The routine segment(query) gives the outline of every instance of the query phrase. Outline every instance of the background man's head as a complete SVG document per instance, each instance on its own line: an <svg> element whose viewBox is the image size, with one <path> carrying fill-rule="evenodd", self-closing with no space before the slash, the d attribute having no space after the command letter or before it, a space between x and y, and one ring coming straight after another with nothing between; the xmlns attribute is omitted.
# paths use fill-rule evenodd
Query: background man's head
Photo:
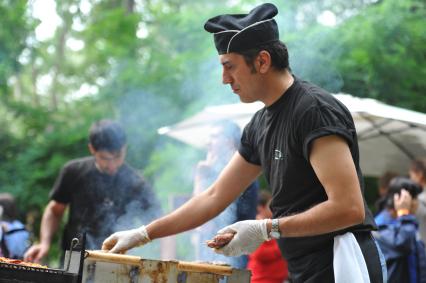
<svg viewBox="0 0 426 283"><path fill-rule="evenodd" d="M91 153L95 158L98 169L103 173L114 175L122 165L124 162L126 151L126 136L122 127L115 121L105 119L95 122L91 127L89 131L89 149Z"/></svg>

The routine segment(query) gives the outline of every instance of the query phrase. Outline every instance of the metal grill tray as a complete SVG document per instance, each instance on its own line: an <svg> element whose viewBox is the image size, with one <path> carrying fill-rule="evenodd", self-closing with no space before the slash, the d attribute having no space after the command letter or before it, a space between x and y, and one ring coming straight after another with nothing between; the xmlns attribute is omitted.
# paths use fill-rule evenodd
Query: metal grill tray
<svg viewBox="0 0 426 283"><path fill-rule="evenodd" d="M31 267L17 264L0 263L0 283L76 283L78 278L77 274L67 272L63 270L58 269L44 268Z"/></svg>

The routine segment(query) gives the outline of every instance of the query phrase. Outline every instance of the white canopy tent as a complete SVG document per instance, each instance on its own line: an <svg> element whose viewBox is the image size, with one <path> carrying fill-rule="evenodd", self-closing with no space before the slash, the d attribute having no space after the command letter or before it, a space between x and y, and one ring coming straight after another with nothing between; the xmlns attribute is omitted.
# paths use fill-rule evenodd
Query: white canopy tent
<svg viewBox="0 0 426 283"><path fill-rule="evenodd" d="M340 100L351 112L357 129L360 152L360 161L363 174L369 176L379 176L388 170L403 174L407 173L411 160L415 158L426 157L426 114L388 105L376 100L367 98L359 98L346 94L335 94L336 98ZM174 125L158 129L158 133L167 135L190 145L200 148L205 147L207 143L211 124L222 119L229 119L234 121L242 128L247 124L255 112L263 107L261 102L247 104L239 103L207 107L198 113Z"/></svg>

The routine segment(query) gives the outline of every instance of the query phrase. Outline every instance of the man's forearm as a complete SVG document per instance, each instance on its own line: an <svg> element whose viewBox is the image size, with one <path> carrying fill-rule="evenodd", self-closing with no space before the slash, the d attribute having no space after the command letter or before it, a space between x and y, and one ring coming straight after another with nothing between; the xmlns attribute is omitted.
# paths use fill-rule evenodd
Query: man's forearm
<svg viewBox="0 0 426 283"><path fill-rule="evenodd" d="M159 238L183 232L197 227L219 214L232 200L231 198L227 201L223 199L219 200L214 193L213 195L208 191L204 191L194 197L175 211L161 218L154 221L147 226L148 235L152 239Z"/></svg>
<svg viewBox="0 0 426 283"><path fill-rule="evenodd" d="M357 206L349 206L330 201L326 201L319 204L304 212L290 216L282 217L279 222L281 234L285 237L298 237L318 235L340 230L360 223L364 220L365 212L360 210ZM268 231L270 231L270 223L268 223Z"/></svg>
<svg viewBox="0 0 426 283"><path fill-rule="evenodd" d="M62 215L55 214L49 207L47 207L44 214L43 214L40 231L40 240L41 244L48 245L49 247L53 237L53 236L58 229L60 221L61 221Z"/></svg>

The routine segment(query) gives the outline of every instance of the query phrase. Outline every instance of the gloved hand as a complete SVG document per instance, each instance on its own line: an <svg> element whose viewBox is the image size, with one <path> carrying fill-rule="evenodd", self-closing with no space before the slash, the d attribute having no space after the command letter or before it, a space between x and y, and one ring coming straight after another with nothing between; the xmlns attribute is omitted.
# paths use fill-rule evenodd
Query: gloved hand
<svg viewBox="0 0 426 283"><path fill-rule="evenodd" d="M134 247L143 245L151 241L146 230L145 225L135 229L124 231L117 232L111 235L106 239L104 241L102 245L102 250L107 251L111 253L124 253L128 250Z"/></svg>
<svg viewBox="0 0 426 283"><path fill-rule="evenodd" d="M218 231L218 234L227 233L235 233L233 239L227 244L221 248L216 248L214 252L228 256L239 256L243 254L249 254L253 252L257 249L260 244L269 239L267 231L267 218L262 220L250 220L240 221L226 227Z"/></svg>

